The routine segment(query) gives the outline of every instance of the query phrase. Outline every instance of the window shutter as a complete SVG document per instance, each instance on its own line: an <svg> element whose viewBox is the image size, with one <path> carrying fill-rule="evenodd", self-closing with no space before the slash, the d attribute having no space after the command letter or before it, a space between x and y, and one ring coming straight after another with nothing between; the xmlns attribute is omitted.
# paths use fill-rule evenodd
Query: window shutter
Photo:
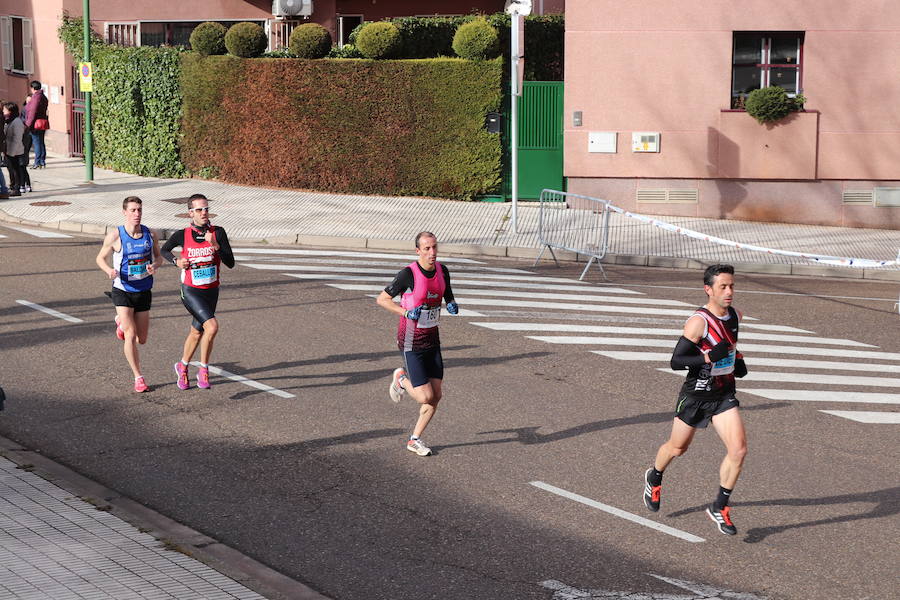
<svg viewBox="0 0 900 600"><path fill-rule="evenodd" d="M0 53L2 53L2 68L5 70L11 70L12 66L12 48L11 44L12 38L12 24L9 16L2 16L0 19L0 43L2 43L2 48L0 48Z"/></svg>
<svg viewBox="0 0 900 600"><path fill-rule="evenodd" d="M32 20L23 18L22 21L23 43L23 69L25 73L33 74L34 70L33 34L33 29Z"/></svg>

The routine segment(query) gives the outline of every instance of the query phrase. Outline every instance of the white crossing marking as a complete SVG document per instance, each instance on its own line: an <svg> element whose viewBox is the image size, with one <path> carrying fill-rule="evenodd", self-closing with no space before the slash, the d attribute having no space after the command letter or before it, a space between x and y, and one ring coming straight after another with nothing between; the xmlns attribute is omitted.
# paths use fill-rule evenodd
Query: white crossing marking
<svg viewBox="0 0 900 600"><path fill-rule="evenodd" d="M900 353L880 352L873 351L789 346L758 344L744 344L739 341L738 347L741 351L748 352L818 356L831 356L843 358L877 359L888 360L900 360ZM673 340L635 339L627 339L596 336L526 336L532 339L557 344L606 345L664 348L674 348Z"/></svg>
<svg viewBox="0 0 900 600"><path fill-rule="evenodd" d="M5 238L8 236L1 234L0 233L0 238Z"/></svg>
<svg viewBox="0 0 900 600"><path fill-rule="evenodd" d="M759 381L793 383L810 383L822 385L837 385L883 387L900 387L900 378L872 377L841 375L813 374L790 372L779 372L757 371L748 373L741 381L746 382L754 382ZM685 371L676 371L666 368L658 368L659 371L670 373L684 377L688 373Z"/></svg>
<svg viewBox="0 0 900 600"><path fill-rule="evenodd" d="M679 306L691 306L681 301L672 300L625 297L601 296L582 294L565 294L530 292L486 290L453 287L454 295L463 295L470 299L469 295L476 296L494 296L508 298L524 298L570 300L578 300L603 302ZM332 286L344 290L367 291L380 291L384 286L362 284L332 284Z"/></svg>
<svg viewBox="0 0 900 600"><path fill-rule="evenodd" d="M820 369L836 371L844 370L849 371L863 371L873 373L900 373L900 365L865 362L861 363L773 358L753 356L747 359L747 365L749 369L759 366L788 367L802 369ZM672 356L666 353L617 351L601 351L593 350L592 353L618 360L635 361L642 361L669 362Z"/></svg>
<svg viewBox="0 0 900 600"><path fill-rule="evenodd" d="M457 298L458 302L472 305L499 306L515 308L539 308L572 311L615 313L626 313L646 315L662 315L684 317L693 312L682 309L671 309L648 307L608 305L597 305L578 303L571 303L540 301L528 301L495 299L471 297Z"/></svg>
<svg viewBox="0 0 900 600"><path fill-rule="evenodd" d="M531 485L560 496L606 512L613 515L667 534L692 543L704 542L704 539L694 535L656 522L599 502L540 481L530 481Z"/></svg>
<svg viewBox="0 0 900 600"><path fill-rule="evenodd" d="M570 586L558 580L548 580L541 582L541 586L555 592L550 600L596 600L605 599L640 600L766 600L761 597L752 594L735 592L689 581L665 577L651 573L646 574L652 577L691 592L692 595L649 592L645 593L621 590L589 589L581 589Z"/></svg>
<svg viewBox="0 0 900 600"><path fill-rule="evenodd" d="M740 387L739 394L750 394L773 400L816 402L837 402L883 404L900 404L900 394L896 394L852 391L852 392L814 390L775 389L761 388L746 388Z"/></svg>
<svg viewBox="0 0 900 600"><path fill-rule="evenodd" d="M449 317L483 317L486 315L467 309L459 308L457 315L451 315L451 314L442 312L442 319L445 314ZM402 300L398 297L396 297L391 300L396 304L400 304ZM377 295L367 295L372 298L377 298Z"/></svg>
<svg viewBox="0 0 900 600"><path fill-rule="evenodd" d="M53 231L39 230L17 227L7 226L8 228L39 238L71 238L72 236Z"/></svg>
<svg viewBox="0 0 900 600"><path fill-rule="evenodd" d="M798 333L813 334L814 332L794 327L779 325L771 325L751 323L747 323L742 321L739 326L743 329L749 328L754 329L772 331L776 331L786 333Z"/></svg>
<svg viewBox="0 0 900 600"><path fill-rule="evenodd" d="M84 322L83 320L66 314L44 306L24 300L16 300L16 302L31 309L36 310L72 323L80 323Z"/></svg>
<svg viewBox="0 0 900 600"><path fill-rule="evenodd" d="M570 291L591 290L619 294L639 294L641 293L621 288L605 288L595 287L587 288L581 285L570 285L510 282L466 279L464 277L458 278L454 276L451 280L452 285L474 285L495 287ZM286 275L300 279L309 280L328 280L381 282L390 283L391 277L379 277L351 274L320 274L286 273Z"/></svg>
<svg viewBox="0 0 900 600"><path fill-rule="evenodd" d="M349 259L317 258L305 257L299 258L285 257L281 256L277 257L234 255L235 261L258 261L277 262L281 264L322 264L354 267L359 266L375 266L392 267L399 270L407 266L410 261L401 261ZM480 266L454 265L452 271L456 273L472 271L477 272L516 273L530 275L534 275L534 272L521 269Z"/></svg>
<svg viewBox="0 0 900 600"><path fill-rule="evenodd" d="M209 364L209 371L213 373L238 382L250 387L284 398L294 398L295 395L247 378L237 374L232 373ZM194 366L199 367L200 363L196 361L189 363Z"/></svg>
<svg viewBox="0 0 900 600"><path fill-rule="evenodd" d="M409 262L417 260L416 255L346 251L314 250L264 248L233 248L233 254L260 254L302 256L348 257L373 258L381 258L403 260ZM487 264L482 261L464 258L448 257L446 258L442 257L438 262L469 264Z"/></svg>
<svg viewBox="0 0 900 600"><path fill-rule="evenodd" d="M900 412L885 412L863 411L843 411L821 410L821 412L862 423L870 424L874 423L885 424L900 424Z"/></svg>
<svg viewBox="0 0 900 600"><path fill-rule="evenodd" d="M511 331L549 331L579 333L613 333L631 335L667 336L676 339L683 333L681 329L644 328L638 327L601 326L574 324L524 323L488 322L490 323L472 323L476 325L496 330ZM877 348L876 346L846 339L828 338L742 332L739 339L754 339L770 341L795 342L829 345L840 345ZM628 298L631 302L645 301L651 304L658 304L665 301L653 299L638 299ZM460 289L459 293L465 293L468 291ZM627 300L619 298L620 302Z"/></svg>

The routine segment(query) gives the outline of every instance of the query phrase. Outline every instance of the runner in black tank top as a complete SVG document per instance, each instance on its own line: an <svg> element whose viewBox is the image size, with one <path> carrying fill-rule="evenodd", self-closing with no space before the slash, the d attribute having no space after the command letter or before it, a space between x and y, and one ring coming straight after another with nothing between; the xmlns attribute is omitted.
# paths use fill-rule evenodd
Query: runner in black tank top
<svg viewBox="0 0 900 600"><path fill-rule="evenodd" d="M674 458L686 452L698 427L705 428L710 421L726 446L727 452L720 469L720 485L716 498L705 511L723 534L734 535L738 532L730 517L729 499L740 473L747 450L746 436L735 396L735 377L743 377L747 372L742 355L737 350L740 315L731 305L734 291L734 270L731 265L712 265L704 272L704 289L708 296L708 303L696 311L686 322L683 335L678 341L671 360L672 369L688 369L688 374L678 396L670 438L659 448L653 465L645 472L643 501L648 510L659 511L662 474Z"/></svg>

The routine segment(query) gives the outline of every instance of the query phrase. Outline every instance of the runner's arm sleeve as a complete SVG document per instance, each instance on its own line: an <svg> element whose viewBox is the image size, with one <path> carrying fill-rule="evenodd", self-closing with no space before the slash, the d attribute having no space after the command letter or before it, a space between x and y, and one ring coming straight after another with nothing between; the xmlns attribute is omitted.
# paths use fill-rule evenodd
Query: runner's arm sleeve
<svg viewBox="0 0 900 600"><path fill-rule="evenodd" d="M449 271L447 269L445 265L441 265L443 272L445 283L444 299L448 304L455 301L455 298L451 287Z"/></svg>
<svg viewBox="0 0 900 600"><path fill-rule="evenodd" d="M232 249L229 242L227 235L224 229L216 228L216 241L219 246L219 256L222 262L229 268L233 268L235 264L235 261Z"/></svg>
<svg viewBox="0 0 900 600"><path fill-rule="evenodd" d="M706 361L702 353L697 345L686 337L682 336L679 339L674 350L670 363L670 367L674 370L683 370L692 367L699 367L704 365Z"/></svg>
<svg viewBox="0 0 900 600"><path fill-rule="evenodd" d="M165 261L173 264L176 258L172 251L174 248L183 246L184 242L184 230L183 229L173 233L172 236L167 239L160 252Z"/></svg>
<svg viewBox="0 0 900 600"><path fill-rule="evenodd" d="M408 289L412 289L413 285L413 273L409 267L405 267L400 271L399 271L392 282L388 286L384 288L384 291L393 298L403 293Z"/></svg>

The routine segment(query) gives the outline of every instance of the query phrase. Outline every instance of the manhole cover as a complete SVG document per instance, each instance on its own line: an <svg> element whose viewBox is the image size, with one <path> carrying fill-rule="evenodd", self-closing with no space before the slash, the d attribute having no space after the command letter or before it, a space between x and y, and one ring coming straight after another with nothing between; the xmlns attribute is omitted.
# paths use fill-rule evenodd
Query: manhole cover
<svg viewBox="0 0 900 600"><path fill-rule="evenodd" d="M51 206L63 206L71 204L70 202L62 201L38 201L30 203L31 206L38 206L42 207Z"/></svg>
<svg viewBox="0 0 900 600"><path fill-rule="evenodd" d="M175 215L176 217L181 218L191 219L191 215L188 213L180 213ZM211 213L210 212L208 216L211 220L212 219L217 217L217 214Z"/></svg>

